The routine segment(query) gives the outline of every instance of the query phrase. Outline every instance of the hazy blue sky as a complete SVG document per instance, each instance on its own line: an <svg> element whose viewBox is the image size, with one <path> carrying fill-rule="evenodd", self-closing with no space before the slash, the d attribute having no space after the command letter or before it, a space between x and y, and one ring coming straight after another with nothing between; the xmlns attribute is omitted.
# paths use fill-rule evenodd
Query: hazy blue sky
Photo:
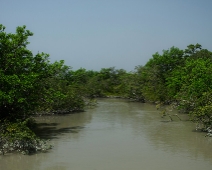
<svg viewBox="0 0 212 170"><path fill-rule="evenodd" d="M0 23L6 26L6 32L15 32L15 28L18 26L26 25L28 29L34 33L34 36L29 39L31 43L28 48L35 53L43 52L50 54L51 61L60 60L65 60L66 65L72 66L74 70L81 68L96 70L115 66L118 69L122 68L128 71L133 70L136 65L144 65L155 52L162 52L163 49L168 49L173 46L185 49L187 45L199 43L205 48L212 51L212 0L116 0L0 0Z"/></svg>

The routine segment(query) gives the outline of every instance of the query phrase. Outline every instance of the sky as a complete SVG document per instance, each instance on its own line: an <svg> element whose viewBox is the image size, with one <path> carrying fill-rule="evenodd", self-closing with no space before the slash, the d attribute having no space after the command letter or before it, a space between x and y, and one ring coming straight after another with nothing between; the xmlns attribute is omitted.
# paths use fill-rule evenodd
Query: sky
<svg viewBox="0 0 212 170"><path fill-rule="evenodd" d="M212 0L116 0L22 0L0 0L0 24L6 26L6 33L14 33L17 26L21 26L26 25L27 29L34 33L33 37L29 38L30 44L27 48L35 54L38 52L44 52L50 54L50 62L64 60L66 65L71 66L74 71L81 68L98 71L102 68L114 67L117 69L124 69L128 71L133 71L136 65L145 65L155 52L162 54L162 50L167 50L173 46L184 49L190 44L194 44L199 43L204 48L212 51Z"/></svg>

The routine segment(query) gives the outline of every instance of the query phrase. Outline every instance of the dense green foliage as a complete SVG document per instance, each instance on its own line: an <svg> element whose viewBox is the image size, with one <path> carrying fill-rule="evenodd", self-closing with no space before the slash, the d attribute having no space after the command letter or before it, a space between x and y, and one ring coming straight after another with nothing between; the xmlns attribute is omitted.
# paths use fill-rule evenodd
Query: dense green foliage
<svg viewBox="0 0 212 170"><path fill-rule="evenodd" d="M210 131L212 127L212 52L202 48L200 44L190 45L184 51L174 46L167 50L163 50L161 55L157 52L152 57L144 66L136 66L134 72L127 72L122 69L116 69L113 67L107 68L103 68L99 71L87 70L83 68L74 71L70 67L65 65L63 60L51 63L49 59L49 55L44 53L37 53L35 56L31 51L27 49L28 38L34 34L25 28L27 26L17 27L16 33L6 33L4 25L0 25L0 131L1 135L0 140L0 150L4 152L12 150L18 150L25 153L29 151L37 150L46 146L35 135L31 126L34 123L29 123L30 117L35 114L58 113L66 113L66 112L83 110L86 105L86 100L98 97L106 97L108 96L128 98L137 101L159 103L163 105L171 105L190 115L193 121L198 123L199 128Z"/></svg>
<svg viewBox="0 0 212 170"><path fill-rule="evenodd" d="M69 67L64 65L64 61L62 61L51 63L49 61L49 55L44 53L39 53L33 56L32 52L27 49L28 37L33 35L30 31L26 30L26 26L18 27L15 34L3 32L5 28L1 24L0 29L0 98L0 118L2 119L6 118L9 119L14 120L18 118L23 119L27 118L30 114L41 111L52 111L60 109L72 110L83 109L83 98L76 93L76 89L67 83L66 75L69 73L70 69Z"/></svg>
<svg viewBox="0 0 212 170"><path fill-rule="evenodd" d="M149 60L145 66L137 68L136 72L139 76L141 81L140 89L142 96L144 96L145 101L167 104L172 104L181 111L189 114L194 121L198 123L199 128L211 130L212 126L212 119L211 104L212 98L211 94L212 84L212 52L201 48L201 45L198 44L194 45L189 45L187 49L183 50L173 47L168 50L164 50L162 54L157 53Z"/></svg>
<svg viewBox="0 0 212 170"><path fill-rule="evenodd" d="M16 28L16 33L6 33L4 25L0 25L0 121L1 119L0 125L5 128L0 128L1 137L0 140L0 149L5 147L4 143L15 141L19 143L23 140L27 140L27 143L36 143L37 140L32 131L24 122L32 115L37 113L60 112L66 112L80 110L84 109L84 100L82 95L78 93L78 89L77 89L69 83L66 77L70 71L69 66L64 65L64 61L50 63L48 54L40 53L33 55L31 51L27 49L28 41L28 37L33 35L33 33L26 29L26 26Z"/></svg>

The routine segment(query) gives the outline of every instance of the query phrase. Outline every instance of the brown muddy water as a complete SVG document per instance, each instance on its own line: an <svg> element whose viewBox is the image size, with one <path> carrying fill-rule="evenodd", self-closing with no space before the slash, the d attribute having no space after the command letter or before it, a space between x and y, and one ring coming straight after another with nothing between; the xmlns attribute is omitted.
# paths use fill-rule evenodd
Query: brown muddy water
<svg viewBox="0 0 212 170"><path fill-rule="evenodd" d="M212 138L204 137L206 134L194 131L196 125L188 121L186 115L180 115L182 122L175 118L173 122L169 122L167 118L162 119L159 114L154 105L131 102L127 100L117 99L99 99L97 108L89 109L85 112L61 116L39 117L37 120L40 126L39 134L44 138L49 139L54 146L49 152L31 155L11 154L0 156L0 170L177 170L181 169L188 170L212 170Z"/></svg>

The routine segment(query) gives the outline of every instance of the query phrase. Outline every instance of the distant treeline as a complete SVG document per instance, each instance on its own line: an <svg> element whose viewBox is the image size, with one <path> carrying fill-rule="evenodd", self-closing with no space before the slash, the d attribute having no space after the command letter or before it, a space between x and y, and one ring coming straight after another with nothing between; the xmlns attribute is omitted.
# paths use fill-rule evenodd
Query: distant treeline
<svg viewBox="0 0 212 170"><path fill-rule="evenodd" d="M37 138L32 129L30 116L39 113L62 113L83 110L86 105L86 100L98 97L114 96L118 96L131 99L142 102L150 102L170 105L171 104L183 112L190 114L192 120L200 124L205 129L212 129L212 52L202 48L200 44L190 45L184 51L174 46L167 50L163 50L162 54L157 53L153 54L152 58L143 66L136 66L134 71L128 73L123 69L115 69L115 67L103 68L99 71L87 70L83 68L76 70L72 70L70 66L66 66L63 60L57 62L51 63L48 54L40 53L33 55L31 51L27 49L28 41L28 37L34 34L25 28L27 26L17 27L16 33L6 33L4 25L0 25L0 133L2 134L0 138L0 150L9 140L14 143L17 139L27 141ZM32 147L31 150L36 149Z"/></svg>

